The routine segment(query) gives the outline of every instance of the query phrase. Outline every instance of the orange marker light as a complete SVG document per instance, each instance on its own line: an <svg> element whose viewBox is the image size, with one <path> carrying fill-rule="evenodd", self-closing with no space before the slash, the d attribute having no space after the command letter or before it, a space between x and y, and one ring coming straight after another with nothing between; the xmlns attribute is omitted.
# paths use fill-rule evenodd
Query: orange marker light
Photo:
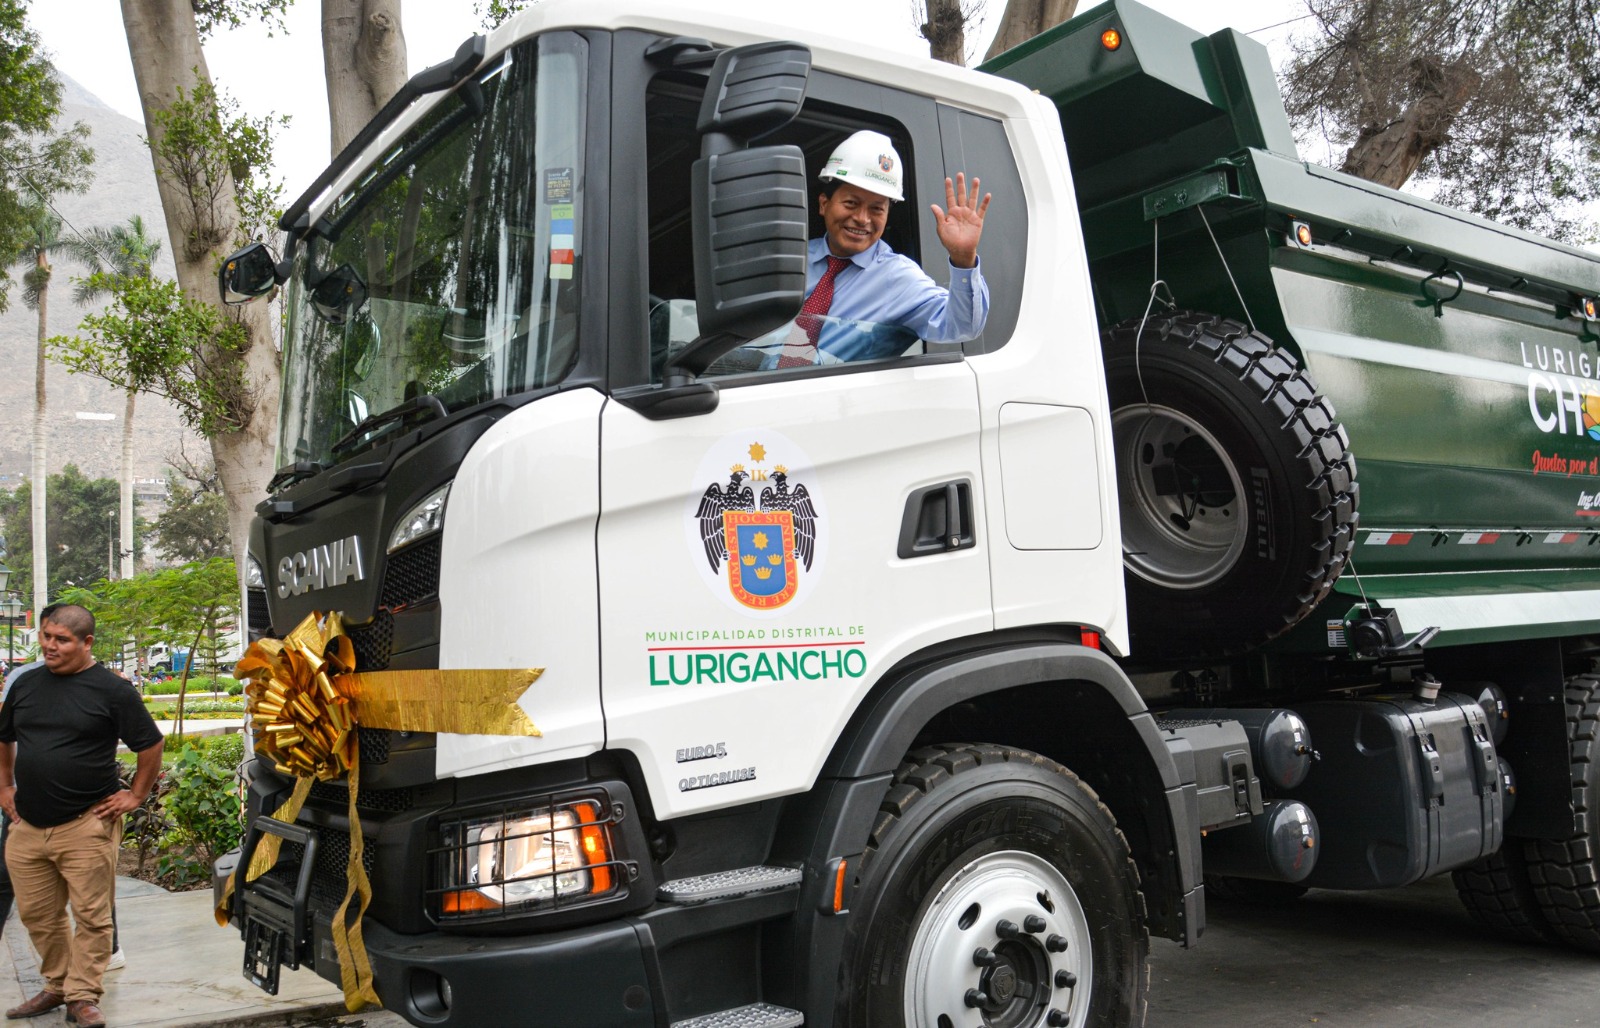
<svg viewBox="0 0 1600 1028"><path fill-rule="evenodd" d="M837 914L843 910L843 899L846 877L847 861L840 859L835 877L833 903L833 912Z"/></svg>
<svg viewBox="0 0 1600 1028"><path fill-rule="evenodd" d="M1583 307L1584 315L1587 319L1592 320L1600 319L1600 310L1597 310L1597 301L1592 298L1586 298L1583 302Z"/></svg>
<svg viewBox="0 0 1600 1028"><path fill-rule="evenodd" d="M1296 237L1301 246L1309 246L1312 242L1312 233L1309 225L1302 223L1297 223L1296 228Z"/></svg>
<svg viewBox="0 0 1600 1028"><path fill-rule="evenodd" d="M1119 49L1122 44L1122 38L1119 30L1115 29L1107 29L1102 34L1100 38L1103 47L1109 51L1115 51Z"/></svg>

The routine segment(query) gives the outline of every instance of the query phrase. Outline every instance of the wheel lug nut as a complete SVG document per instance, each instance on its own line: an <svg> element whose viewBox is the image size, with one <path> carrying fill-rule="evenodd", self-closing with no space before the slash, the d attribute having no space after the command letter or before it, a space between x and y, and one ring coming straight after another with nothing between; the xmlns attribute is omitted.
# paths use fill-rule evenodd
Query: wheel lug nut
<svg viewBox="0 0 1600 1028"><path fill-rule="evenodd" d="M1077 983L1077 976L1072 972L1065 970L1055 972L1054 981L1057 988L1073 988Z"/></svg>
<svg viewBox="0 0 1600 1028"><path fill-rule="evenodd" d="M1058 934L1051 934L1047 939L1045 944L1047 951L1054 953L1066 951L1069 947L1068 939Z"/></svg>
<svg viewBox="0 0 1600 1028"><path fill-rule="evenodd" d="M996 955L985 947L979 947L974 952L972 956L973 962L975 966L982 967L992 966L997 963L998 959Z"/></svg>
<svg viewBox="0 0 1600 1028"><path fill-rule="evenodd" d="M988 997L983 991L974 988L966 991L964 998L965 1005L970 1008L977 1008L982 1006L988 1002Z"/></svg>
<svg viewBox="0 0 1600 1028"><path fill-rule="evenodd" d="M1012 939L1021 934L1021 930L1016 923L1002 918L995 930L1001 939Z"/></svg>
<svg viewBox="0 0 1600 1028"><path fill-rule="evenodd" d="M1069 1015L1064 1011L1057 1009L1053 1009L1047 1014L1046 1024L1055 1028L1068 1025L1070 1020Z"/></svg>
<svg viewBox="0 0 1600 1028"><path fill-rule="evenodd" d="M1045 919L1037 915L1029 915L1024 919L1023 926L1024 930L1030 934L1036 934L1043 931L1046 927L1046 923Z"/></svg>

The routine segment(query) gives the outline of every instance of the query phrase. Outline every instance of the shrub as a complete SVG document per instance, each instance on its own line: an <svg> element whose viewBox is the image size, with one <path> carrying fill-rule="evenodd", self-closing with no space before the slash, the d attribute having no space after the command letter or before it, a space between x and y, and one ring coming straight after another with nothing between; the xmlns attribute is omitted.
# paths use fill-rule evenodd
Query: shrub
<svg viewBox="0 0 1600 1028"><path fill-rule="evenodd" d="M143 872L150 852L159 846L172 828L163 811L163 801L172 784L170 777L164 771L158 775L150 794L141 805L126 815L123 845L137 849L139 870ZM118 768L124 787L130 787L135 773L134 765L124 764Z"/></svg>
<svg viewBox="0 0 1600 1028"><path fill-rule="evenodd" d="M220 735L204 737L196 741L203 743L202 753L208 763L231 774L238 770L243 761L244 751L244 739L242 733L228 733Z"/></svg>
<svg viewBox="0 0 1600 1028"><path fill-rule="evenodd" d="M222 676L215 679L207 677L191 677L188 682L187 689L188 694L216 692L225 692L230 695L239 695L242 690L242 684L231 677ZM147 683L145 690L147 696L174 696L179 693L180 679L172 678L163 681Z"/></svg>
<svg viewBox="0 0 1600 1028"><path fill-rule="evenodd" d="M158 859L158 872L174 886L181 887L209 880L213 860L238 846L242 837L242 810L233 770L217 766L207 756L204 749L191 743L182 748L168 773L174 781L162 804L171 827L162 841L166 851Z"/></svg>

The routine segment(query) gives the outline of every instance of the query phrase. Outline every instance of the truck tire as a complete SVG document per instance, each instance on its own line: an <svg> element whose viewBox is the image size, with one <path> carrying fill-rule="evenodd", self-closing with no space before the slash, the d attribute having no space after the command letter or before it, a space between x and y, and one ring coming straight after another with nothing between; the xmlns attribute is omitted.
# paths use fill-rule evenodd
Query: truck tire
<svg viewBox="0 0 1600 1028"><path fill-rule="evenodd" d="M1508 840L1502 850L1452 873L1452 878L1462 903L1472 918L1509 938L1527 942L1550 942L1552 937L1534 893L1523 852L1523 843L1518 840Z"/></svg>
<svg viewBox="0 0 1600 1028"><path fill-rule="evenodd" d="M1158 660L1237 653L1288 630L1325 597L1346 563L1358 523L1355 465L1346 433L1293 356L1242 324L1205 314L1186 312L1115 326L1103 338L1115 454L1133 657Z"/></svg>
<svg viewBox="0 0 1600 1028"><path fill-rule="evenodd" d="M1596 768L1600 757L1600 674L1586 673L1568 679L1565 690L1572 784L1572 800L1576 832L1570 839L1532 840L1527 845L1528 873L1535 897L1553 938L1586 951L1600 952L1600 768Z"/></svg>
<svg viewBox="0 0 1600 1028"><path fill-rule="evenodd" d="M1139 1028L1146 1012L1148 940L1136 866L1109 810L1089 787L1061 766L1037 754L986 744L961 744L917 750L898 768L856 873L841 973L837 1024L851 1028L944 1028L975 1023L1016 1028L1069 1025L1075 1028Z"/></svg>

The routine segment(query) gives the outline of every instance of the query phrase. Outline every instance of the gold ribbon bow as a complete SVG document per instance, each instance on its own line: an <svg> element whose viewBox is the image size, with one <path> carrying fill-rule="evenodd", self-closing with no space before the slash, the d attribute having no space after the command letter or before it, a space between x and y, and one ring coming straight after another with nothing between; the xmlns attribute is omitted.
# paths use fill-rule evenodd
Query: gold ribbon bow
<svg viewBox="0 0 1600 1028"><path fill-rule="evenodd" d="M367 1004L380 1004L362 937L361 920L372 894L363 863L364 842L358 818L359 754L358 726L406 731L531 736L542 735L516 701L544 670L425 670L355 673L354 648L337 613L311 613L284 640L262 639L254 642L234 670L237 677L245 679L255 752L271 757L280 769L298 777L291 797L270 816L275 820L293 824L314 782L348 776L350 842L346 894L333 918L332 931L347 1008L354 1013ZM263 832L244 879L254 881L276 865L281 837ZM227 880L216 914L219 925L227 925L238 868ZM348 914L352 898L358 900L352 924Z"/></svg>

